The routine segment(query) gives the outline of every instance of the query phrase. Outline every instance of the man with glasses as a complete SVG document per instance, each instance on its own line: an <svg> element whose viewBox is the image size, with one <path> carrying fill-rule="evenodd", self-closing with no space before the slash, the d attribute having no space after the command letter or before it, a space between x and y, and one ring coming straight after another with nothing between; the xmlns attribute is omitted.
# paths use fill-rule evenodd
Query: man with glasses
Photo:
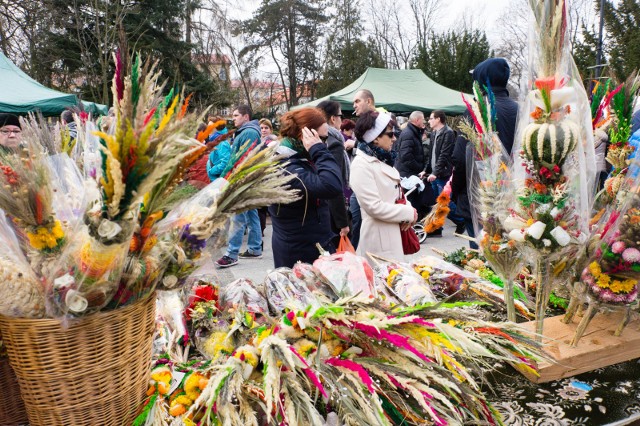
<svg viewBox="0 0 640 426"><path fill-rule="evenodd" d="M21 141L21 125L18 117L12 114L1 113L0 116L0 146L7 149L14 149L18 147Z"/></svg>

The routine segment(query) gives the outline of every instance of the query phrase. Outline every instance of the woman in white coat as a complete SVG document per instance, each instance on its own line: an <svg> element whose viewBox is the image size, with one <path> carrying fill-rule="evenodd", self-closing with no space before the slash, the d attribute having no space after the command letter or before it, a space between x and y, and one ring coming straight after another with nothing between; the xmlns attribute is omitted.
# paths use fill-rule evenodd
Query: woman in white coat
<svg viewBox="0 0 640 426"><path fill-rule="evenodd" d="M400 230L410 228L417 220L417 211L409 204L395 204L401 196L400 177L399 172L394 168L395 154L392 149L395 138L393 130L393 123L389 114L370 111L360 116L355 126L355 135L358 140L358 148L356 156L351 165L350 185L360 203L362 214L362 225L357 254L363 256L370 253L397 260L403 260L404 256Z"/></svg>

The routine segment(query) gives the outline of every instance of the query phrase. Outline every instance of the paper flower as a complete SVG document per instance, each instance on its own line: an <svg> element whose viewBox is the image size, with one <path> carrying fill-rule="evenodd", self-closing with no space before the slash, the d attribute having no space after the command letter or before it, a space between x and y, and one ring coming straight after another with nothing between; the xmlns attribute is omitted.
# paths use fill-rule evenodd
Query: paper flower
<svg viewBox="0 0 640 426"><path fill-rule="evenodd" d="M533 223L526 231L527 234L536 240L539 240L542 236L546 227L546 224L540 221L536 221L538 222Z"/></svg>
<svg viewBox="0 0 640 426"><path fill-rule="evenodd" d="M564 246L568 245L571 240L570 236L562 227L558 226L551 230L550 233L554 238L559 245L564 247Z"/></svg>

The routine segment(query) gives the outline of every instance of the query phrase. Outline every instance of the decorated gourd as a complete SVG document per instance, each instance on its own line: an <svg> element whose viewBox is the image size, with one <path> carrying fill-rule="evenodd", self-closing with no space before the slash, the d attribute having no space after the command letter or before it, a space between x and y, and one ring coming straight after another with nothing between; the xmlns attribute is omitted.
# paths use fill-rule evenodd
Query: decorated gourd
<svg viewBox="0 0 640 426"><path fill-rule="evenodd" d="M553 166L554 165L562 166L569 153L571 153L576 146L580 133L580 129L578 125L571 120L566 119L556 123L552 122L534 123L529 124L524 131L522 144L524 153L527 158L535 163L541 163Z"/></svg>

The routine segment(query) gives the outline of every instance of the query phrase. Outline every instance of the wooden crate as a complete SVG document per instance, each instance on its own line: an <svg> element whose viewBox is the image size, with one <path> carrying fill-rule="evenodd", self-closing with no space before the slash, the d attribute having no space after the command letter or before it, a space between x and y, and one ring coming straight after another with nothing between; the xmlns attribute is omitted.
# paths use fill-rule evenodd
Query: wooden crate
<svg viewBox="0 0 640 426"><path fill-rule="evenodd" d="M537 367L540 377L524 374L533 383L543 383L568 377L640 357L640 321L636 320L628 324L620 337L613 336L613 332L617 327L623 316L623 312L612 312L605 314L600 313L596 315L587 328L577 347L573 348L569 344L581 318L576 316L573 323L567 324L562 322L563 315L545 319L544 328L544 337L545 350L557 361L554 363L541 362ZM530 330L535 330L535 321L520 324Z"/></svg>

